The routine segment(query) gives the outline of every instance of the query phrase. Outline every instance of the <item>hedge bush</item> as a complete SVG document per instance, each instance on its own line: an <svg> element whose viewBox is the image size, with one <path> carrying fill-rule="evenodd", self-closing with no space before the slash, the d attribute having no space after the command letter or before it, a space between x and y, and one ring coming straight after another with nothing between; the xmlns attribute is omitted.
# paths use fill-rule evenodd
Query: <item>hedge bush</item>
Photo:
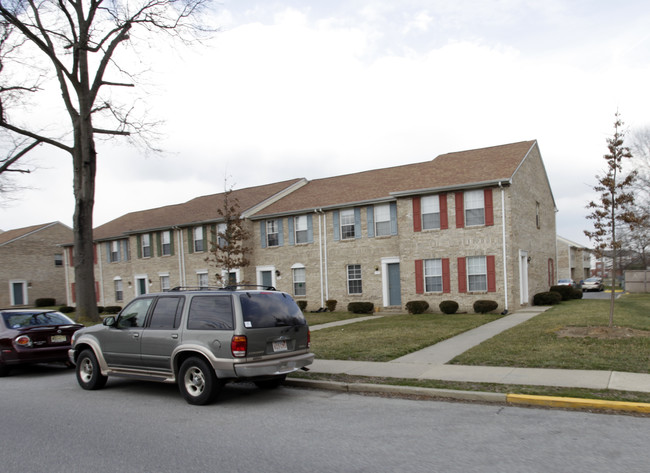
<svg viewBox="0 0 650 473"><path fill-rule="evenodd" d="M557 285L550 288L550 292L555 292L561 295L563 301L570 300L576 298L574 293L576 290L572 286L566 285Z"/></svg>
<svg viewBox="0 0 650 473"><path fill-rule="evenodd" d="M64 313L70 313L75 312L75 308L70 306L63 306L59 307L58 311Z"/></svg>
<svg viewBox="0 0 650 473"><path fill-rule="evenodd" d="M337 303L337 300L330 299L325 301L327 309L331 312L335 311Z"/></svg>
<svg viewBox="0 0 650 473"><path fill-rule="evenodd" d="M307 301L301 300L296 302L301 311L303 311L306 309L307 305Z"/></svg>
<svg viewBox="0 0 650 473"><path fill-rule="evenodd" d="M543 292L535 294L533 298L533 305L555 305L561 303L562 299L562 295L560 293L553 291Z"/></svg>
<svg viewBox="0 0 650 473"><path fill-rule="evenodd" d="M122 307L120 306L106 306L104 309L104 313L109 314L115 314L119 313L122 309Z"/></svg>
<svg viewBox="0 0 650 473"><path fill-rule="evenodd" d="M347 309L349 312L363 314L368 313L372 313L374 310L374 304L371 302L352 302L348 304Z"/></svg>
<svg viewBox="0 0 650 473"><path fill-rule="evenodd" d="M55 298L39 298L35 300L35 307L46 307L53 306L57 303Z"/></svg>
<svg viewBox="0 0 650 473"><path fill-rule="evenodd" d="M458 311L459 305L458 303L452 300L447 300L440 302L439 307L439 309L445 314L454 314Z"/></svg>
<svg viewBox="0 0 650 473"><path fill-rule="evenodd" d="M425 312L429 307L429 302L421 300L417 300L415 301L411 301L407 302L405 307L410 314L421 314Z"/></svg>
<svg viewBox="0 0 650 473"><path fill-rule="evenodd" d="M488 300L478 300L474 302L473 307L475 313L479 313L483 314L494 311L498 308L498 304L496 301Z"/></svg>

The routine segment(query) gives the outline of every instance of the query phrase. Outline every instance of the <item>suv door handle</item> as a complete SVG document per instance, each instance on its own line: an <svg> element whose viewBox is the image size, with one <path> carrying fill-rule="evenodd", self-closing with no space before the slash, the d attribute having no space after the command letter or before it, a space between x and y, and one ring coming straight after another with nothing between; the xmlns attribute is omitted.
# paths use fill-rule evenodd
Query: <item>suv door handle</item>
<svg viewBox="0 0 650 473"><path fill-rule="evenodd" d="M132 336L132 338L136 339L139 338L139 333L133 333Z"/></svg>
<svg viewBox="0 0 650 473"><path fill-rule="evenodd" d="M171 337L173 339L178 339L178 334L172 334Z"/></svg>

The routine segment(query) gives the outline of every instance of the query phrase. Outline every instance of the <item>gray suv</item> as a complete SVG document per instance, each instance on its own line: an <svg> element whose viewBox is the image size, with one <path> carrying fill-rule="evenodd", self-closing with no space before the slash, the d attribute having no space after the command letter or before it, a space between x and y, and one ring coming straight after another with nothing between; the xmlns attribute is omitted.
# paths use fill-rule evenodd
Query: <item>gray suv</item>
<svg viewBox="0 0 650 473"><path fill-rule="evenodd" d="M272 388L281 384L289 373L302 369L313 362L314 356L310 351L310 335L308 325L300 309L289 294L270 288L261 289L239 286L220 289L204 288L175 288L168 292L138 296L115 317L107 317L102 324L81 329L74 334L68 358L76 365L76 377L81 387L90 390L102 388L106 383L108 376L119 376L178 384L180 391L189 404L210 404L226 381L251 381L261 388Z"/></svg>

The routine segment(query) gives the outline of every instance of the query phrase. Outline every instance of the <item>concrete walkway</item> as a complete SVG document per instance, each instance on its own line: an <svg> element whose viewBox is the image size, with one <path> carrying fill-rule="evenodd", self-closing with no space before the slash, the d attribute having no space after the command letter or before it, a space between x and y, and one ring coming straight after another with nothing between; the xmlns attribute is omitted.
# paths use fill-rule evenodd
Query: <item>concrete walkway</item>
<svg viewBox="0 0 650 473"><path fill-rule="evenodd" d="M447 365L449 361L467 350L504 331L528 320L550 308L535 306L526 308L432 346L388 362L373 362L330 360L316 359L310 367L311 371L318 373L343 374L362 376L425 379L431 379L449 381L567 387L645 392L650 393L650 374L642 374L610 371L525 368ZM331 326L354 323L382 316L370 316L314 326L312 331Z"/></svg>

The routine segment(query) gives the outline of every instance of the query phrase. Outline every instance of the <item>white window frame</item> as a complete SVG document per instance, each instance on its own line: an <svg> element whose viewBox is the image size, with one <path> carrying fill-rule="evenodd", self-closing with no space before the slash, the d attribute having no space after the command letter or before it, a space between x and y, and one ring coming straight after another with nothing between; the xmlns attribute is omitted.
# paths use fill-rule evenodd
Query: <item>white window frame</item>
<svg viewBox="0 0 650 473"><path fill-rule="evenodd" d="M168 291L171 289L170 282L170 277L169 273L159 273L160 287L161 291L164 292Z"/></svg>
<svg viewBox="0 0 650 473"><path fill-rule="evenodd" d="M267 247L279 247L279 228L277 220L266 220L266 235ZM276 237L272 242L272 236Z"/></svg>
<svg viewBox="0 0 650 473"><path fill-rule="evenodd" d="M440 218L440 195L431 195L429 196L425 196L421 198L421 208L422 230L441 229ZM437 226L436 223L436 214L437 216Z"/></svg>
<svg viewBox="0 0 650 473"><path fill-rule="evenodd" d="M472 256L466 258L467 282L467 286L468 292L487 292L488 287L487 266L487 260L486 256Z"/></svg>
<svg viewBox="0 0 650 473"><path fill-rule="evenodd" d="M304 265L298 264L292 265L293 288L293 292L294 296L306 296L306 269ZM301 289L300 291L297 289Z"/></svg>
<svg viewBox="0 0 650 473"><path fill-rule="evenodd" d="M430 259L425 259L423 266L425 286L425 292L430 293L443 293L443 279L442 258L432 258Z"/></svg>
<svg viewBox="0 0 650 473"><path fill-rule="evenodd" d="M391 236L391 225L390 204L382 204L380 205L374 205L374 216L375 236Z"/></svg>
<svg viewBox="0 0 650 473"><path fill-rule="evenodd" d="M149 258L152 256L151 235L147 233L141 235L141 253L143 258Z"/></svg>
<svg viewBox="0 0 650 473"><path fill-rule="evenodd" d="M219 223L216 227L216 231L217 233L216 238L218 247L224 249L227 245L227 240L221 235L226 235L227 225L226 223Z"/></svg>
<svg viewBox="0 0 650 473"><path fill-rule="evenodd" d="M161 256L171 256L172 252L171 237L171 231L167 230L161 232Z"/></svg>
<svg viewBox="0 0 650 473"><path fill-rule="evenodd" d="M308 221L306 215L302 215L295 217L294 222L295 244L301 244L308 243Z"/></svg>
<svg viewBox="0 0 650 473"><path fill-rule="evenodd" d="M119 262L120 260L120 253L119 249L120 245L120 241L118 240L111 241L110 263Z"/></svg>
<svg viewBox="0 0 650 473"><path fill-rule="evenodd" d="M350 264L346 266L346 275L348 294L350 295L359 294L363 294L362 269L360 264ZM353 293L352 288L353 283L356 287L357 281L359 286L358 291L354 287L355 291Z"/></svg>
<svg viewBox="0 0 650 473"><path fill-rule="evenodd" d="M205 251L205 247L203 227L199 225L198 227L194 227L193 232L193 243L195 252L201 252Z"/></svg>
<svg viewBox="0 0 650 473"><path fill-rule="evenodd" d="M114 294L115 300L116 302L120 302L124 301L124 291L123 282L121 277L115 277L114 280Z"/></svg>
<svg viewBox="0 0 650 473"><path fill-rule="evenodd" d="M340 231L341 239L353 239L356 237L355 230L355 209L345 209L340 211L339 215L340 217Z"/></svg>
<svg viewBox="0 0 650 473"><path fill-rule="evenodd" d="M201 270L196 272L197 278L197 285L202 288L205 287L209 287L209 278L208 271L206 270Z"/></svg>
<svg viewBox="0 0 650 473"><path fill-rule="evenodd" d="M485 225L485 209L484 194L483 190L464 191L464 210L465 226L480 226Z"/></svg>

